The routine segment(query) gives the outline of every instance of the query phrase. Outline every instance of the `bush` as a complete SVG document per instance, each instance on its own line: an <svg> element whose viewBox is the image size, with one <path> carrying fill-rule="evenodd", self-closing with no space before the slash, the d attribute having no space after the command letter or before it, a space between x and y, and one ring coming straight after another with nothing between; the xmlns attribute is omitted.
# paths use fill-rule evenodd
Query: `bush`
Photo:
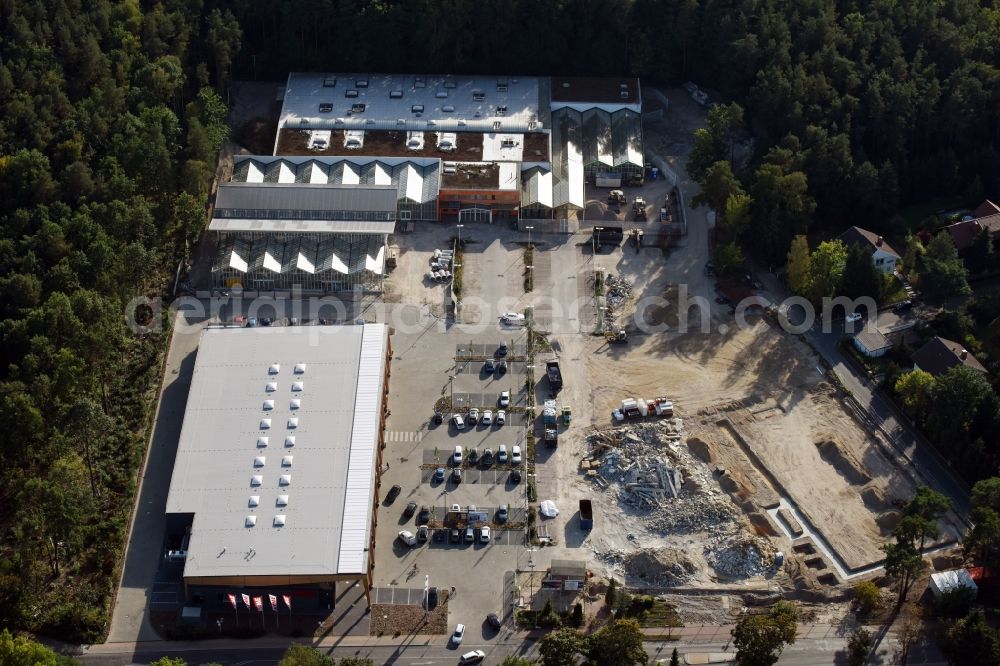
<svg viewBox="0 0 1000 666"><path fill-rule="evenodd" d="M609 586L605 595L605 604L609 607L614 607L615 603L617 599L617 584L616 580L612 578L609 582Z"/></svg>
<svg viewBox="0 0 1000 666"><path fill-rule="evenodd" d="M570 620L570 625L577 628L582 626L584 617L582 604L578 602L574 606Z"/></svg>
<svg viewBox="0 0 1000 666"><path fill-rule="evenodd" d="M977 591L969 588L961 587L942 593L936 601L937 612L941 615L949 617L964 617L968 612L977 597Z"/></svg>
<svg viewBox="0 0 1000 666"><path fill-rule="evenodd" d="M859 612L864 615L869 615L879 606L880 600L880 590L872 581L863 581L856 584L853 589L854 597L858 605Z"/></svg>
<svg viewBox="0 0 1000 666"><path fill-rule="evenodd" d="M541 612L537 618L537 622L538 626L546 628L558 628L561 624L561 619L552 606L551 600L547 600Z"/></svg>

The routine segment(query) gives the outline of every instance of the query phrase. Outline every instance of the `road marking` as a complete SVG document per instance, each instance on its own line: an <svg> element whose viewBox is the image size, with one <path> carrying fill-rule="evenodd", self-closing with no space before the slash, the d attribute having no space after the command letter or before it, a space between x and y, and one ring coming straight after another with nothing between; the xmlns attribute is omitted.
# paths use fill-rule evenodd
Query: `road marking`
<svg viewBox="0 0 1000 666"><path fill-rule="evenodd" d="M424 433L421 431L390 431L386 433L386 442L418 442L422 441Z"/></svg>

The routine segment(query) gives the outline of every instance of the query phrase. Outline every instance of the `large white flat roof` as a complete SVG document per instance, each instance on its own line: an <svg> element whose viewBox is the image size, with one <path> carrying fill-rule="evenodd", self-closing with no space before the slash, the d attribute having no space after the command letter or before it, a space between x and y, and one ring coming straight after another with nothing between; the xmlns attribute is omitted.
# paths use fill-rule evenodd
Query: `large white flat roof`
<svg viewBox="0 0 1000 666"><path fill-rule="evenodd" d="M363 574L367 568L388 334L384 324L350 326L205 329L199 346L167 501L167 514L194 514L183 576L200 577Z"/></svg>
<svg viewBox="0 0 1000 666"><path fill-rule="evenodd" d="M547 80L524 76L466 76L336 73L291 73L288 79L278 128L394 129L408 131L493 131L514 132L537 131L544 129L539 112L540 85L547 85Z"/></svg>

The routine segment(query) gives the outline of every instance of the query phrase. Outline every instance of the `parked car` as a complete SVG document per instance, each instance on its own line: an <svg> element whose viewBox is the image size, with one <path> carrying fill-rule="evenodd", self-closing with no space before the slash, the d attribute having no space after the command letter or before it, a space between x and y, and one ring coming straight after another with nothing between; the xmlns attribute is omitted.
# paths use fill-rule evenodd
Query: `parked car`
<svg viewBox="0 0 1000 666"><path fill-rule="evenodd" d="M481 419L480 423L485 426L490 426L493 422L493 412L490 410L484 410Z"/></svg>
<svg viewBox="0 0 1000 666"><path fill-rule="evenodd" d="M500 619L496 613L490 613L487 617L487 622L492 628L496 630L500 630L502 626Z"/></svg>
<svg viewBox="0 0 1000 666"><path fill-rule="evenodd" d="M511 460L512 464L518 464L522 462L521 449L519 445L513 445L511 452Z"/></svg>
<svg viewBox="0 0 1000 666"><path fill-rule="evenodd" d="M464 539L465 543L473 543L475 539L475 532L474 528L470 526L465 529L465 535Z"/></svg>
<svg viewBox="0 0 1000 666"><path fill-rule="evenodd" d="M386 505L391 505L401 492L401 487L398 485L393 485L387 494L385 499L383 503Z"/></svg>
<svg viewBox="0 0 1000 666"><path fill-rule="evenodd" d="M480 543L488 543L491 538L491 530L489 526L483 526L480 530L479 539Z"/></svg>
<svg viewBox="0 0 1000 666"><path fill-rule="evenodd" d="M519 483L522 479L521 473L519 469L512 470L510 475L510 479L512 483Z"/></svg>
<svg viewBox="0 0 1000 666"><path fill-rule="evenodd" d="M508 505L504 504L499 507L496 516L497 522L506 522L509 516L509 512Z"/></svg>
<svg viewBox="0 0 1000 666"><path fill-rule="evenodd" d="M473 447L470 452L468 457L470 465L476 465L478 461L479 457L478 449L475 447Z"/></svg>
<svg viewBox="0 0 1000 666"><path fill-rule="evenodd" d="M435 586L431 586L428 591L428 608L432 609L436 607L438 600L438 588Z"/></svg>
<svg viewBox="0 0 1000 666"><path fill-rule="evenodd" d="M501 426L505 424L506 416L506 411L501 409L497 412L495 420L495 425Z"/></svg>
<svg viewBox="0 0 1000 666"><path fill-rule="evenodd" d="M484 370L488 373L493 373L497 364L493 358L486 359Z"/></svg>
<svg viewBox="0 0 1000 666"><path fill-rule="evenodd" d="M486 448L481 459L481 462L484 467L488 467L492 465L494 461L494 454L491 448Z"/></svg>
<svg viewBox="0 0 1000 666"><path fill-rule="evenodd" d="M497 369L497 374L502 375L506 373L508 367L506 359L501 359L498 364Z"/></svg>
<svg viewBox="0 0 1000 666"><path fill-rule="evenodd" d="M455 528L450 530L449 539L451 543L460 543L461 539L461 533L459 529Z"/></svg>
<svg viewBox="0 0 1000 666"><path fill-rule="evenodd" d="M509 349L507 343L501 343L498 348L497 353L498 357L505 357L508 353Z"/></svg>
<svg viewBox="0 0 1000 666"><path fill-rule="evenodd" d="M454 451L453 456L453 461L456 466L460 466L463 461L463 449L461 445L456 445Z"/></svg>
<svg viewBox="0 0 1000 666"><path fill-rule="evenodd" d="M505 464L508 460L508 455L506 445L502 444L498 447L497 460L498 464Z"/></svg>
<svg viewBox="0 0 1000 666"><path fill-rule="evenodd" d="M468 413L467 419L470 424L476 424L479 418L480 413L478 408L471 408Z"/></svg>
<svg viewBox="0 0 1000 666"><path fill-rule="evenodd" d="M480 663L485 659L485 652L481 650L474 650L461 655L459 663L463 665Z"/></svg>
<svg viewBox="0 0 1000 666"><path fill-rule="evenodd" d="M465 422L462 416L456 413L452 418L452 420L454 425L457 430L465 430Z"/></svg>
<svg viewBox="0 0 1000 666"><path fill-rule="evenodd" d="M398 532L398 537L401 542L410 547L415 546L417 542L415 537L410 531L405 530Z"/></svg>
<svg viewBox="0 0 1000 666"><path fill-rule="evenodd" d="M462 471L460 467L455 467L452 471L452 481L457 484L462 482Z"/></svg>
<svg viewBox="0 0 1000 666"><path fill-rule="evenodd" d="M481 650L475 650L462 654L458 664L463 665L476 664L482 662L485 657L485 653Z"/></svg>
<svg viewBox="0 0 1000 666"><path fill-rule="evenodd" d="M443 422L443 416L442 412L438 411L434 413L433 422L436 425L441 425Z"/></svg>
<svg viewBox="0 0 1000 666"><path fill-rule="evenodd" d="M430 512L428 506L421 506L417 519L417 524L424 524L428 522L430 517Z"/></svg>
<svg viewBox="0 0 1000 666"><path fill-rule="evenodd" d="M416 502L412 501L407 504L404 510L403 514L404 518L410 518L415 512L417 507Z"/></svg>
<svg viewBox="0 0 1000 666"><path fill-rule="evenodd" d="M905 300L898 303L893 307L893 311L897 313L908 311L913 308L913 302L910 300Z"/></svg>
<svg viewBox="0 0 1000 666"><path fill-rule="evenodd" d="M510 390L505 390L500 393L499 401L500 407L508 407L510 402Z"/></svg>
<svg viewBox="0 0 1000 666"><path fill-rule="evenodd" d="M437 467L434 473L433 480L436 482L443 482L445 478L446 472L445 468L441 467Z"/></svg>
<svg viewBox="0 0 1000 666"><path fill-rule="evenodd" d="M418 543L426 543L428 536L429 529L427 525L420 525L416 534Z"/></svg>

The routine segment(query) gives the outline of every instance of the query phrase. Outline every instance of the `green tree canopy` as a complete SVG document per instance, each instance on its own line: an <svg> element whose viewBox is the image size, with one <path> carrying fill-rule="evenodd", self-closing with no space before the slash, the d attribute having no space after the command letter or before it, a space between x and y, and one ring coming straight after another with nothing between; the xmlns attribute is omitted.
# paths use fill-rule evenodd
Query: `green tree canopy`
<svg viewBox="0 0 1000 666"><path fill-rule="evenodd" d="M335 660L331 657L314 648L305 645L297 644L293 644L288 647L279 663L279 666L335 666Z"/></svg>
<svg viewBox="0 0 1000 666"><path fill-rule="evenodd" d="M967 664L1000 664L1000 637L994 629L989 626L982 610L976 609L970 612L968 616L957 622L948 632L942 647L950 665L957 666L963 666Z"/></svg>
<svg viewBox="0 0 1000 666"><path fill-rule="evenodd" d="M564 628L545 634L539 644L540 666L575 666L578 662L579 657L587 652L587 639L575 629Z"/></svg>
<svg viewBox="0 0 1000 666"><path fill-rule="evenodd" d="M796 235L793 240L787 256L787 278L789 286L794 293L800 295L806 295L809 290L811 275L811 256L807 238L803 235Z"/></svg>
<svg viewBox="0 0 1000 666"><path fill-rule="evenodd" d="M901 375L894 385L894 389L901 399L909 413L922 419L930 405L935 385L935 379L930 373L917 369Z"/></svg>
<svg viewBox="0 0 1000 666"><path fill-rule="evenodd" d="M919 274L919 283L925 295L929 298L939 301L952 297L966 295L971 293L967 280L967 271L949 234L943 232L936 235L928 244L922 261L923 267Z"/></svg>
<svg viewBox="0 0 1000 666"><path fill-rule="evenodd" d="M860 243L856 243L847 248L847 255L842 282L840 286L840 293L853 299L868 296L877 302L881 300L883 285L883 274L873 263L870 249Z"/></svg>
<svg viewBox="0 0 1000 666"><path fill-rule="evenodd" d="M834 296L838 293L846 265L847 255L847 249L841 241L836 240L822 242L810 256L809 297L816 305L824 298Z"/></svg>
<svg viewBox="0 0 1000 666"><path fill-rule="evenodd" d="M637 621L633 619L619 619L609 624L590 637L587 655L589 663L611 666L632 666L636 664L647 664L648 656L643 646L644 635Z"/></svg>
<svg viewBox="0 0 1000 666"><path fill-rule="evenodd" d="M741 184L734 174L729 162L720 160L710 165L705 173L704 180L701 184L701 191L693 197L692 202L695 206L707 205L721 217L725 215L727 202L731 196L746 196Z"/></svg>
<svg viewBox="0 0 1000 666"><path fill-rule="evenodd" d="M744 616L732 631L734 645L737 651L736 662L739 666L770 666L777 662L785 645L795 642L797 615L797 608L788 602L778 602L767 615L755 614Z"/></svg>

